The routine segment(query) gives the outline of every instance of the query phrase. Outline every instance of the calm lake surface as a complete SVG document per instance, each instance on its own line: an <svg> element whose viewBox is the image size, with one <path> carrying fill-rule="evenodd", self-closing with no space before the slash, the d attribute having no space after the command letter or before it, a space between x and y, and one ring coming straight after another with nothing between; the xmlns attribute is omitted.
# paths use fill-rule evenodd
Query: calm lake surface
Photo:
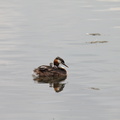
<svg viewBox="0 0 120 120"><path fill-rule="evenodd" d="M4 0L0 0L0 119L3 120L120 120L120 0L62 0L58 1L50 0ZM57 56L62 57L70 68L66 68L68 72L68 78L63 82L65 85L62 91L58 93L55 92L54 88L47 84L39 84L32 79L32 70L37 67L44 64L49 64ZM100 33L94 35L92 33Z"/></svg>

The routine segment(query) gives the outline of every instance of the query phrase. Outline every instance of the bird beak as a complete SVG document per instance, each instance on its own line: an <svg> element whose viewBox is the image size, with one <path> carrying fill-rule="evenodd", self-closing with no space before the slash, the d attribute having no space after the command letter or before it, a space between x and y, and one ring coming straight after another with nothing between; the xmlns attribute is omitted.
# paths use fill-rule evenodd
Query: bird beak
<svg viewBox="0 0 120 120"><path fill-rule="evenodd" d="M61 63L65 66L68 67L65 63Z"/></svg>

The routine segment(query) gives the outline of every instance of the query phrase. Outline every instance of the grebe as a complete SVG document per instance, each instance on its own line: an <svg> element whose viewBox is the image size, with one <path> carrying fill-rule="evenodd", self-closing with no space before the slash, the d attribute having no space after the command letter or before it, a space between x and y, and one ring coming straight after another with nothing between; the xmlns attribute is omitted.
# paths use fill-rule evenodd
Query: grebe
<svg viewBox="0 0 120 120"><path fill-rule="evenodd" d="M50 63L49 67L48 65L44 65L40 66L37 68L33 70L33 76L36 77L58 77L67 76L67 71L63 68L58 65L62 64L67 67L68 67L65 63L63 59L59 57L56 57L53 62L54 63Z"/></svg>

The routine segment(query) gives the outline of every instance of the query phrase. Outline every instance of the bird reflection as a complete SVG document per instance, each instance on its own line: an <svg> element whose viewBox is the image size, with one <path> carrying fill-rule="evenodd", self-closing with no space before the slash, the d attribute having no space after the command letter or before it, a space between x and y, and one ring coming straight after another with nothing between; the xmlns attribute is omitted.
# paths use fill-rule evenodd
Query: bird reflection
<svg viewBox="0 0 120 120"><path fill-rule="evenodd" d="M44 83L49 84L49 87L53 87L55 92L61 92L64 88L66 83L63 83L63 81L65 81L66 77L67 79L67 76L64 76L60 77L37 77L32 80L39 82L37 83Z"/></svg>

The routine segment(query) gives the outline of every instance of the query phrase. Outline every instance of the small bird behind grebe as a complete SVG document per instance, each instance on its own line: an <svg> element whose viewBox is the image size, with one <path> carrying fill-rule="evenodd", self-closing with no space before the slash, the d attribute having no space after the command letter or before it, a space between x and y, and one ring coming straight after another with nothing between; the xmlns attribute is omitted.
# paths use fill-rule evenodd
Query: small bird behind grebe
<svg viewBox="0 0 120 120"><path fill-rule="evenodd" d="M58 77L67 76L67 71L63 68L58 65L62 64L67 67L68 67L65 63L63 59L59 57L56 57L53 62L54 63L50 63L49 67L48 65L44 65L40 66L37 68L33 70L33 76L36 77Z"/></svg>

